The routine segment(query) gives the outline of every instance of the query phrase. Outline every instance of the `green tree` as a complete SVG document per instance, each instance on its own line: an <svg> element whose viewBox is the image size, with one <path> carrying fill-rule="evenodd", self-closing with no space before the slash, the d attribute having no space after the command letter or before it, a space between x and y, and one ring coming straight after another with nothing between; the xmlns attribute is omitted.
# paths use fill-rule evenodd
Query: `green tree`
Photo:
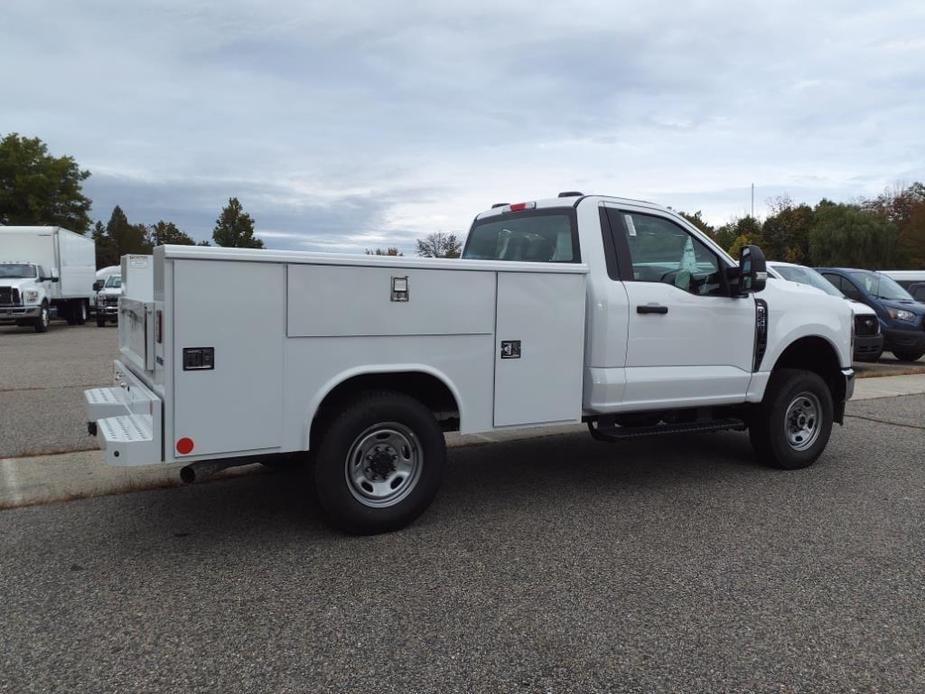
<svg viewBox="0 0 925 694"><path fill-rule="evenodd" d="M403 256L404 254L398 250L398 248L390 247L384 250L380 248L377 248L373 250L366 249L365 252L366 255L384 256Z"/></svg>
<svg viewBox="0 0 925 694"><path fill-rule="evenodd" d="M245 248L264 248L263 241L254 236L254 221L248 213L244 212L241 203L233 196L222 210L213 231L213 239L217 246Z"/></svg>
<svg viewBox="0 0 925 694"><path fill-rule="evenodd" d="M682 211L678 211L678 214L697 228L712 238L716 238L716 229L703 220L701 211L699 209L697 212L692 214Z"/></svg>
<svg viewBox="0 0 925 694"><path fill-rule="evenodd" d="M94 226L92 232L92 237L95 242L96 256L96 263L97 269L118 264L120 259L115 244L106 233L106 227L101 221L97 221Z"/></svg>
<svg viewBox="0 0 925 694"><path fill-rule="evenodd" d="M455 234L448 234L441 232L436 232L427 236L423 239L417 239L417 255L424 257L447 258L458 258L461 253L462 244Z"/></svg>
<svg viewBox="0 0 925 694"><path fill-rule="evenodd" d="M762 224L763 250L768 259L805 264L811 262L809 254L809 239L814 219L813 209L806 204L794 205L789 197L784 196L770 202L772 213Z"/></svg>
<svg viewBox="0 0 925 694"><path fill-rule="evenodd" d="M756 218L746 215L745 217L734 219L716 229L715 236L715 241L735 258L741 246L746 243L750 244L761 245L763 241L761 224ZM740 241L740 237L747 239Z"/></svg>
<svg viewBox="0 0 925 694"><path fill-rule="evenodd" d="M876 213L861 209L859 205L839 204L823 199L814 210L815 219L810 235L810 255L815 265L843 266L873 269L894 267L895 262L897 239L897 231L895 225Z"/></svg>
<svg viewBox="0 0 925 694"><path fill-rule="evenodd" d="M172 244L177 245L194 245L195 243L191 237L182 231L172 222L167 222L162 220L148 228L148 235L149 243L153 246Z"/></svg>
<svg viewBox="0 0 925 694"><path fill-rule="evenodd" d="M152 247L149 241L146 227L142 224L130 224L122 208L117 205L113 210L109 221L106 226L106 234L115 246L119 258L126 254L147 254L151 252Z"/></svg>
<svg viewBox="0 0 925 694"><path fill-rule="evenodd" d="M40 225L61 226L82 234L86 233L90 226L89 211L92 203L82 192L82 182L90 176L89 171L81 170L72 156L55 157L49 154L46 144L37 138L26 138L12 132L0 141L0 224L11 225Z"/></svg>

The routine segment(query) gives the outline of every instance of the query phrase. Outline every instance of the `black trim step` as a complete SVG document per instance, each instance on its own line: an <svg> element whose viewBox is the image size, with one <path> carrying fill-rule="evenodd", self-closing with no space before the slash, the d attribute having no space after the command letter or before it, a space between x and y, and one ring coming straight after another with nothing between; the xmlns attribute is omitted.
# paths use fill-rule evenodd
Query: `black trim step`
<svg viewBox="0 0 925 694"><path fill-rule="evenodd" d="M711 432L725 430L743 430L747 428L743 420L735 418L720 419L668 424L634 427L606 426L602 429L595 426L596 422L589 421L588 426L591 436L597 440L611 442L666 434Z"/></svg>

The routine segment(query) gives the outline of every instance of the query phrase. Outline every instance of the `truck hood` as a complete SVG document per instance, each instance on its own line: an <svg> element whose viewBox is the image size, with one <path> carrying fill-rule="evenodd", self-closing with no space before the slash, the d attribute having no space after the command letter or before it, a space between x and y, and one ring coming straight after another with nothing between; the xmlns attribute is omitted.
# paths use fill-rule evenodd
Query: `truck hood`
<svg viewBox="0 0 925 694"><path fill-rule="evenodd" d="M42 286L38 283L37 283L35 278L0 278L0 287L8 287L19 290L39 288Z"/></svg>
<svg viewBox="0 0 925 694"><path fill-rule="evenodd" d="M876 315L876 312L872 308L865 304L848 298L848 303L854 315Z"/></svg>
<svg viewBox="0 0 925 694"><path fill-rule="evenodd" d="M114 288L104 288L98 292L98 296L122 296L123 292L122 288Z"/></svg>

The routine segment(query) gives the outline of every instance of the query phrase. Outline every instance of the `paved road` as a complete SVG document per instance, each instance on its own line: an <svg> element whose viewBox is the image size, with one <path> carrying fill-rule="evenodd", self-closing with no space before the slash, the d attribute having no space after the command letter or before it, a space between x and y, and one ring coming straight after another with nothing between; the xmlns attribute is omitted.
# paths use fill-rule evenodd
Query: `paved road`
<svg viewBox="0 0 925 694"><path fill-rule="evenodd" d="M117 332L114 327L97 328L95 323L82 326L68 326L62 322L53 322L48 333L38 334L28 329L11 326L0 326L0 445L0 458L96 448L96 442L86 434L86 420L83 404L83 389L112 383L112 363L118 354Z"/></svg>
<svg viewBox="0 0 925 694"><path fill-rule="evenodd" d="M925 464L925 395L851 404L848 425L837 430L825 455L813 468L790 474L753 465L745 435L728 433L610 445L571 435L452 450L444 491L429 513L404 532L371 538L347 538L325 528L302 480L290 474L260 474L204 485L0 512L0 692L357 691L396 692L433 691L924 691L925 685Z"/></svg>

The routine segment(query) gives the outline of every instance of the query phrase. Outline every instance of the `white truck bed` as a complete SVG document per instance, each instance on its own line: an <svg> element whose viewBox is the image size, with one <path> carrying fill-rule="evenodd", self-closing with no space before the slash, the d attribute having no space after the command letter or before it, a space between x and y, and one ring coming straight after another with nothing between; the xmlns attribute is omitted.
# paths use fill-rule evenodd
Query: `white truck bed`
<svg viewBox="0 0 925 694"><path fill-rule="evenodd" d="M329 255L310 253L168 246L155 249L153 302L123 300L120 310L120 359L117 366L122 392L128 387L142 393L143 406L121 393L99 394L87 406L111 465L130 465L308 450L312 418L328 394L352 378L397 370L413 378L425 375L443 383L459 407L459 429L465 433L498 428L581 421L585 325L586 269L585 265ZM146 417L138 422L107 422L110 417ZM399 290L407 286L407 301Z"/></svg>

